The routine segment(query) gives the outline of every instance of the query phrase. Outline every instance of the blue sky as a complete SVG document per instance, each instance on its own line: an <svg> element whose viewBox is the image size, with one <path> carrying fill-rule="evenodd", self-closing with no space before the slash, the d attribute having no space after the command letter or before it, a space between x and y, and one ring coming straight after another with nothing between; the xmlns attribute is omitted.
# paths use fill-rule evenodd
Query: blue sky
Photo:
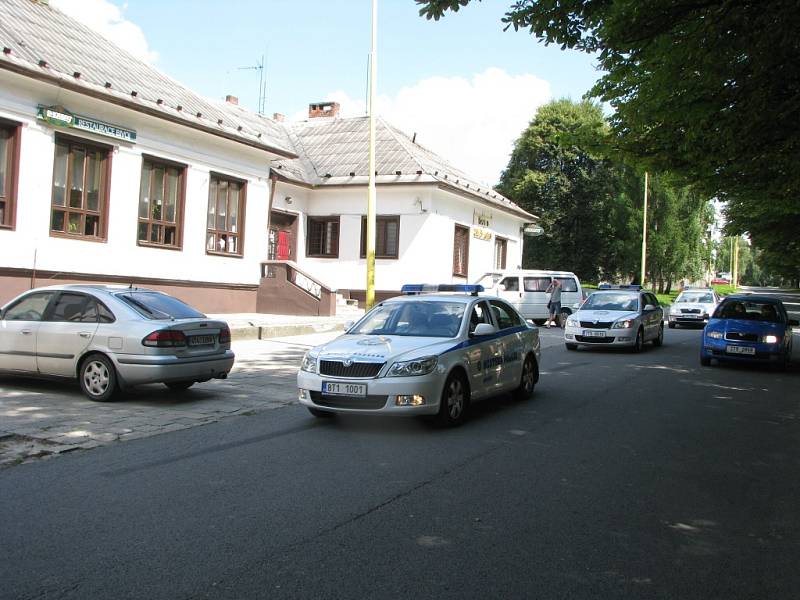
<svg viewBox="0 0 800 600"><path fill-rule="evenodd" d="M526 32L504 31L500 19L512 0L487 0L475 2L435 23L421 18L414 0L379 0L378 61L378 112L408 132L418 132L418 139L461 168L494 184L507 161L514 141L544 101L565 96L579 100L598 77L592 57L539 43ZM165 73L210 98L223 99L227 93L238 96L241 104L256 111L258 96L258 71L239 68L253 66L266 54L267 91L265 113L281 112L292 118L302 118L310 101L339 100L344 114L363 114L370 38L371 0L310 1L276 0L168 0L51 0L52 4L82 20L149 61Z"/></svg>

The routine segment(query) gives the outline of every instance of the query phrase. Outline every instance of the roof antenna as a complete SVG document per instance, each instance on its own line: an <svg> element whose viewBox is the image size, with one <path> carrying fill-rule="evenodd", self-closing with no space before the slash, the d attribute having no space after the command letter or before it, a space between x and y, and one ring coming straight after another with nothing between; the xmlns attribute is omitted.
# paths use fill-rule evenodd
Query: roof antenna
<svg viewBox="0 0 800 600"><path fill-rule="evenodd" d="M415 132L414 131L412 138L412 143L415 143L417 133Z"/></svg>

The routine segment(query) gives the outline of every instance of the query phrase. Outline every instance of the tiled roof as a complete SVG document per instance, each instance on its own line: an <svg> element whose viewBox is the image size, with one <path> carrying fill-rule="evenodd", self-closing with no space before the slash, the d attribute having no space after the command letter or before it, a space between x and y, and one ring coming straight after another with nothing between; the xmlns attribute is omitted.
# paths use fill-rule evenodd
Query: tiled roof
<svg viewBox="0 0 800 600"><path fill-rule="evenodd" d="M288 181L315 187L350 185L366 185L368 178L369 121L367 117L349 118L318 118L287 124L294 146L300 157L293 160L281 160L273 162L273 172ZM418 144L401 131L380 118L376 118L376 159L377 183L434 183L471 196L482 202L532 220L536 218L485 184L480 182L446 162L442 157Z"/></svg>
<svg viewBox="0 0 800 600"><path fill-rule="evenodd" d="M33 0L0 0L0 68L44 80L121 105L243 143L282 156L292 158L296 156L284 127L272 120L239 107L211 101L199 95L121 49L99 34L50 6Z"/></svg>

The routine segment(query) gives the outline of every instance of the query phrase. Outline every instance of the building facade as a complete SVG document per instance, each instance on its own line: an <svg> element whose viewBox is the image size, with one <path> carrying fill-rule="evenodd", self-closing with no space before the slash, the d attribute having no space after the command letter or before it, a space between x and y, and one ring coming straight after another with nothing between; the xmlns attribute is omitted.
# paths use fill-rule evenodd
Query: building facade
<svg viewBox="0 0 800 600"><path fill-rule="evenodd" d="M331 314L334 294L363 300L365 284L364 229L367 186L366 118L340 119L335 103L311 104L308 121L290 124L239 108L234 97L219 103L202 98L51 7L35 0L2 0L0 8L0 304L30 287L74 281L144 286L165 290L208 312L254 312ZM376 287L380 295L393 295L408 281L473 281L489 270L520 265L523 226L536 218L453 167L381 120L378 144L378 195Z"/></svg>

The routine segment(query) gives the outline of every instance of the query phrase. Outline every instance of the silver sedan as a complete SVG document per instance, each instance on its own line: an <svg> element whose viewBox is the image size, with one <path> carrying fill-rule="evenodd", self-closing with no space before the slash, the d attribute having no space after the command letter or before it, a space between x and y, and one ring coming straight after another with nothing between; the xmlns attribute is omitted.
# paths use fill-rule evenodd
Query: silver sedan
<svg viewBox="0 0 800 600"><path fill-rule="evenodd" d="M186 390L195 383L217 378L226 378L234 363L234 355L230 348L231 335L227 322L211 319L179 300L162 292L125 286L63 285L34 289L22 294L0 309L0 371L52 377L77 378L84 394L94 401L108 401L118 390L145 383L163 383L172 390Z"/></svg>

